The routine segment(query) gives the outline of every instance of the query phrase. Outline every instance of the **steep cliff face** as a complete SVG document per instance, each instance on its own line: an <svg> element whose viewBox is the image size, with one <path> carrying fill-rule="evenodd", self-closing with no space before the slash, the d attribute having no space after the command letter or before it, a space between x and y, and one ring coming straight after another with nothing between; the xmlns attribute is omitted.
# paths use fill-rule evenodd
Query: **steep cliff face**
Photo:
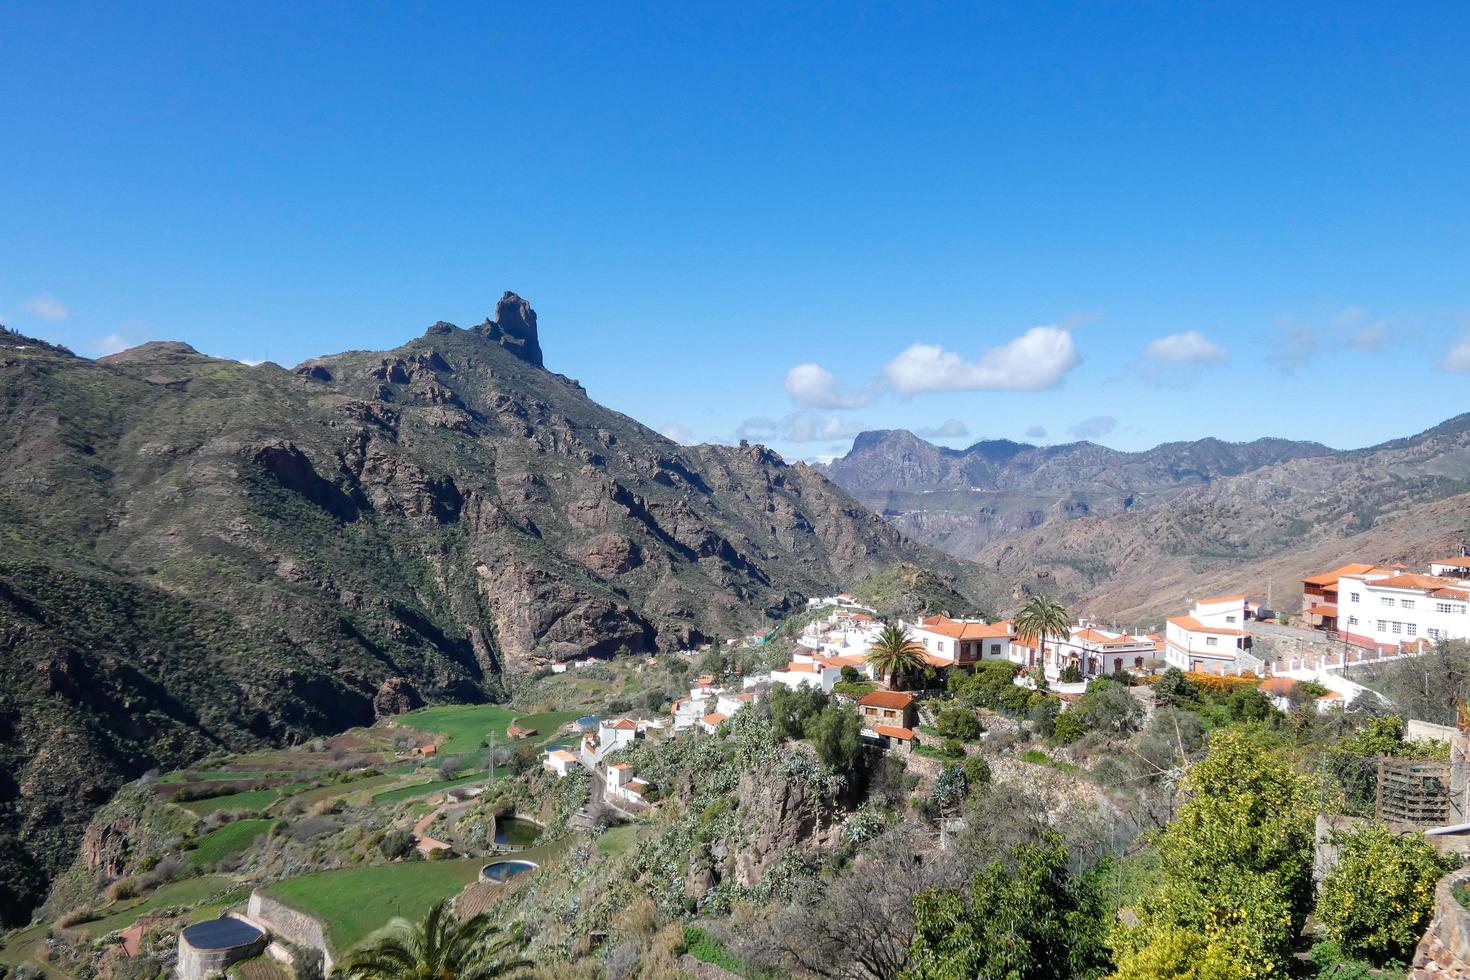
<svg viewBox="0 0 1470 980"><path fill-rule="evenodd" d="M527 302L508 292L489 321L467 330L440 321L403 348L320 357L293 370L214 359L179 343L153 343L95 362L8 332L0 334L0 613L0 733L0 919L12 923L40 898L48 875L69 861L90 813L124 781L155 765L176 767L212 750L294 740L359 724L417 701L497 698L506 674L571 656L679 647L733 634L896 561L913 561L968 589L975 571L914 544L811 469L757 447L681 447L589 399L579 383L545 370L536 315Z"/></svg>

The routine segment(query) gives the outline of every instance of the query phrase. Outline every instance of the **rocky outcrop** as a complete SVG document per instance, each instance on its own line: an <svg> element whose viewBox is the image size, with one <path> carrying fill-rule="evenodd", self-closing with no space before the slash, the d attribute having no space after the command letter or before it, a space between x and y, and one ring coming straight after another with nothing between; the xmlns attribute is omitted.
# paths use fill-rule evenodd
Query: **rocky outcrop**
<svg viewBox="0 0 1470 980"><path fill-rule="evenodd" d="M382 682L373 698L373 708L375 717L380 718L407 713L423 705L423 699L410 681L402 677L390 677Z"/></svg>
<svg viewBox="0 0 1470 980"><path fill-rule="evenodd" d="M543 367L543 357L538 335L536 314L528 302L513 292L507 290L497 304L494 321L488 320L479 328L483 335L515 354L523 360L537 367Z"/></svg>
<svg viewBox="0 0 1470 980"><path fill-rule="evenodd" d="M1470 977L1470 912L1453 895L1454 886L1470 880L1470 874L1462 870L1446 876L1436 884L1434 915L1416 950L1409 976L1414 980L1445 980Z"/></svg>

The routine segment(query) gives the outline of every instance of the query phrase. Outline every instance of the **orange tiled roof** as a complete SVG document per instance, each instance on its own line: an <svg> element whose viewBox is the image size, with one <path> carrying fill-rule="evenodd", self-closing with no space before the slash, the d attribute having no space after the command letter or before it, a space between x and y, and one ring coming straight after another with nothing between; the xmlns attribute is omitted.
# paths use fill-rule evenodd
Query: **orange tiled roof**
<svg viewBox="0 0 1470 980"><path fill-rule="evenodd" d="M802 672L815 673L819 669L816 663L812 663L791 661L787 663L786 672Z"/></svg>
<svg viewBox="0 0 1470 980"><path fill-rule="evenodd" d="M928 619L920 620L916 627L925 631L957 639L976 639L1005 637L1010 635L1009 624L989 624L954 620L936 616Z"/></svg>
<svg viewBox="0 0 1470 980"><path fill-rule="evenodd" d="M618 730L632 730L636 731L636 723L626 719L621 719L611 725L612 728Z"/></svg>
<svg viewBox="0 0 1470 980"><path fill-rule="evenodd" d="M1197 600L1197 604L1213 604L1231 602L1244 602L1246 597L1243 595L1232 595L1223 597L1207 598L1202 598Z"/></svg>
<svg viewBox="0 0 1470 980"><path fill-rule="evenodd" d="M1429 563L1433 565L1442 565L1460 568L1465 568L1470 569L1470 556L1455 556L1457 557L1436 560Z"/></svg>
<svg viewBox="0 0 1470 980"><path fill-rule="evenodd" d="M1259 686L1259 690L1266 694L1289 695L1297 687L1297 682L1290 678L1273 676L1265 679Z"/></svg>
<svg viewBox="0 0 1470 980"><path fill-rule="evenodd" d="M906 708L914 701L915 697L912 693L883 690L875 690L862 697L858 703L862 705L899 709Z"/></svg>
<svg viewBox="0 0 1470 980"><path fill-rule="evenodd" d="M718 712L715 712L704 715L701 720L706 723L712 725L718 725L727 720L727 716Z"/></svg>
<svg viewBox="0 0 1470 980"><path fill-rule="evenodd" d="M1412 573L1405 573L1370 583L1375 587L1383 587L1429 591L1446 588L1451 588L1459 584L1457 581L1443 577Z"/></svg>
<svg viewBox="0 0 1470 980"><path fill-rule="evenodd" d="M1330 586L1335 587L1338 579L1345 576L1356 576L1385 571L1376 566L1364 563L1349 563L1332 571L1302 578L1303 585Z"/></svg>
<svg viewBox="0 0 1470 980"><path fill-rule="evenodd" d="M1249 635L1248 631L1236 629L1211 627L1204 625L1193 617L1185 615L1185 616L1170 617L1168 621L1192 632L1198 632L1222 635L1239 636Z"/></svg>
<svg viewBox="0 0 1470 980"><path fill-rule="evenodd" d="M901 727L893 726L879 725L874 727L874 730L877 734L905 741L913 740L914 732L910 729Z"/></svg>

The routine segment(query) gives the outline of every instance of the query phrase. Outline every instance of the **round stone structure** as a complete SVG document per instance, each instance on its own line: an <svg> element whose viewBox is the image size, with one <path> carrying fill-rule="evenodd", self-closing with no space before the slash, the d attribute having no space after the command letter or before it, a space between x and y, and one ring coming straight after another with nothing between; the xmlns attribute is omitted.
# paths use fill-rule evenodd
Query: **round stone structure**
<svg viewBox="0 0 1470 980"><path fill-rule="evenodd" d="M481 869L481 881L503 883L520 874L537 869L539 865L532 861L513 859L491 862Z"/></svg>
<svg viewBox="0 0 1470 980"><path fill-rule="evenodd" d="M260 955L268 945L269 935L264 929L241 917L226 916L189 925L181 932L178 950L178 976L184 980L198 980L223 971L232 964Z"/></svg>

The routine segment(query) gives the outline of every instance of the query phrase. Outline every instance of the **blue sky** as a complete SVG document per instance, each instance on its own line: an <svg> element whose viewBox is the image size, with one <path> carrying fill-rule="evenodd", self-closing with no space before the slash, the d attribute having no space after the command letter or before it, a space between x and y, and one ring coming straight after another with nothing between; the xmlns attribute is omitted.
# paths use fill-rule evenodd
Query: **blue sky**
<svg viewBox="0 0 1470 980"><path fill-rule="evenodd" d="M536 305L549 367L581 379L595 399L688 440L760 439L792 458L841 453L859 428L909 427L956 447L986 436L1063 442L1083 435L1122 449L1208 435L1241 440L1271 433L1353 447L1408 433L1470 409L1470 239L1468 7L1450 4L804 5L549 5L186 4L12 5L1 11L0 320L92 356L149 339L182 339L213 355L288 364L341 349L394 347L438 320L478 323L508 287Z"/></svg>

